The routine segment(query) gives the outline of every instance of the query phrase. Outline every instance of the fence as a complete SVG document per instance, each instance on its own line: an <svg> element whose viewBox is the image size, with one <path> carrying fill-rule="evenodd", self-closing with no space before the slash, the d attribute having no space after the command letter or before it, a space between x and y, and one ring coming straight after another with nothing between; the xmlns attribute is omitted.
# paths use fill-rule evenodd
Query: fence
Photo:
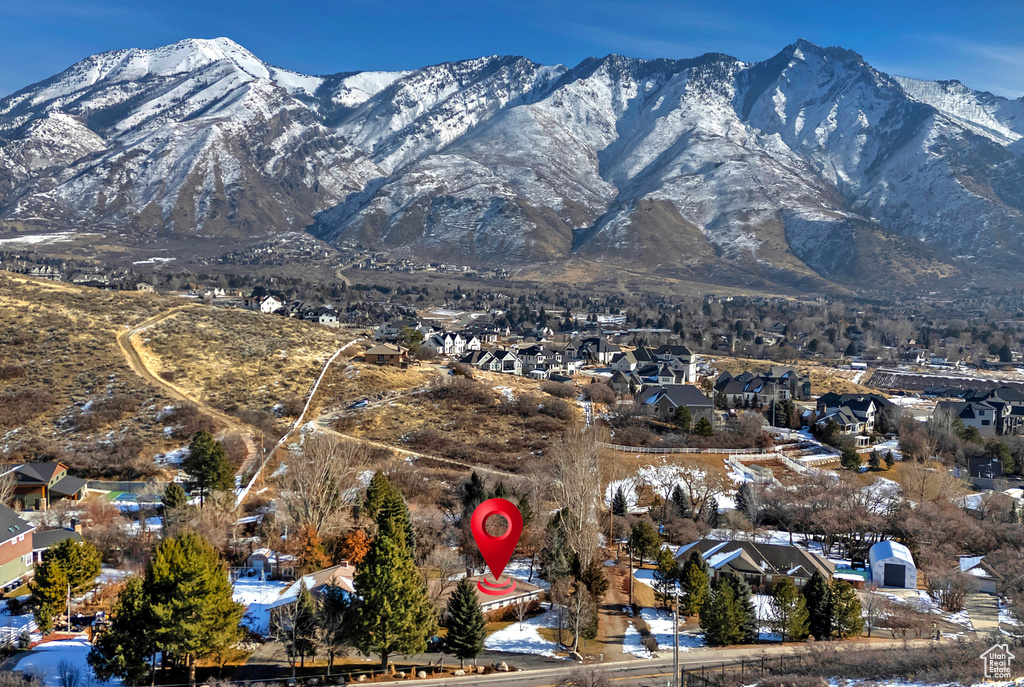
<svg viewBox="0 0 1024 687"><path fill-rule="evenodd" d="M13 623L13 618L8 618L8 622L0 626L0 648L5 648L17 643L24 633L30 633L38 631L38 626L35 620L31 618L24 622L16 626Z"/></svg>
<svg viewBox="0 0 1024 687"><path fill-rule="evenodd" d="M761 455L774 454L777 450L769 448L716 449L712 448L671 448L641 447L617 445L602 442L598 442L598 447L625 452L653 454L716 454L739 455Z"/></svg>
<svg viewBox="0 0 1024 687"><path fill-rule="evenodd" d="M90 480L86 482L88 489L113 492L128 492L133 493L154 492L158 492L162 493L169 482L148 481L146 482Z"/></svg>
<svg viewBox="0 0 1024 687"><path fill-rule="evenodd" d="M772 657L763 654L760 658L742 659L722 662L717 665L705 665L688 669L683 667L680 674L680 687L725 687L728 676L733 684L756 684L762 676L776 674L786 674L803 665L803 656L799 654L791 654Z"/></svg>

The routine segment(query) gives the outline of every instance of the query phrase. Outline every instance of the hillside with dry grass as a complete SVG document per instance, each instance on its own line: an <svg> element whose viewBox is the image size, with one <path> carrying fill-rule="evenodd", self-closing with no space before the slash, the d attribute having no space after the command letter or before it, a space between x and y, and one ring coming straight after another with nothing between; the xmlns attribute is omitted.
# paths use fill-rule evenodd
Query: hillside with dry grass
<svg viewBox="0 0 1024 687"><path fill-rule="evenodd" d="M199 428L224 433L230 456L237 465L245 455L243 436L254 425L277 433L301 410L303 397L321 370L322 363L352 336L314 324L268 315L183 302L181 298L133 292L110 292L0 272L0 462L62 460L80 476L98 478L143 479L166 472L157 459L160 454L183 447ZM131 363L127 349L137 350L141 359Z"/></svg>

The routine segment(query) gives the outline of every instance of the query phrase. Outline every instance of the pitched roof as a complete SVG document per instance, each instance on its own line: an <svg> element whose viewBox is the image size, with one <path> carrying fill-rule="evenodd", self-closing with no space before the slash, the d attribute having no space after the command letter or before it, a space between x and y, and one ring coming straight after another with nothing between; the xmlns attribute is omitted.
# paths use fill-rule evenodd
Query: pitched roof
<svg viewBox="0 0 1024 687"><path fill-rule="evenodd" d="M33 549L37 551L47 549L58 544L67 539L73 539L78 542L83 542L82 535L71 530L63 529L52 529L50 530L38 531L33 534Z"/></svg>
<svg viewBox="0 0 1024 687"><path fill-rule="evenodd" d="M644 395L643 403L648 404L657 403L662 396L666 397L674 406L679 407L683 406L692 407L712 407L712 402L696 386L688 384L670 384L650 388Z"/></svg>
<svg viewBox="0 0 1024 687"><path fill-rule="evenodd" d="M38 463L27 463L20 466L15 469L16 474L19 481L32 483L36 482L45 484L49 482L60 469L66 469L66 466L58 462L42 462Z"/></svg>
<svg viewBox="0 0 1024 687"><path fill-rule="evenodd" d="M384 343L373 347L365 351L364 355L368 354L375 355L395 355L404 353L407 350L402 347L391 344Z"/></svg>
<svg viewBox="0 0 1024 687"><path fill-rule="evenodd" d="M87 481L77 477L66 475L50 488L51 492L64 496L72 496L76 494L87 486Z"/></svg>
<svg viewBox="0 0 1024 687"><path fill-rule="evenodd" d="M0 505L0 543L3 543L11 539L30 532L35 529L31 524L19 517L15 511L6 506Z"/></svg>
<svg viewBox="0 0 1024 687"><path fill-rule="evenodd" d="M913 557L909 549L904 545L891 540L883 540L873 545L869 550L869 558L871 562L884 559L895 558L910 564L914 565Z"/></svg>
<svg viewBox="0 0 1024 687"><path fill-rule="evenodd" d="M711 567L719 569L724 565L739 571L754 572L776 575L785 575L801 577L809 577L815 570L827 578L832 576L835 568L834 564L819 556L800 548L783 544L763 544L747 541L722 541L706 538L680 548L676 555L677 560L687 558L692 550L700 551ZM734 554L737 550L742 551L744 555ZM712 559L717 564L712 566Z"/></svg>

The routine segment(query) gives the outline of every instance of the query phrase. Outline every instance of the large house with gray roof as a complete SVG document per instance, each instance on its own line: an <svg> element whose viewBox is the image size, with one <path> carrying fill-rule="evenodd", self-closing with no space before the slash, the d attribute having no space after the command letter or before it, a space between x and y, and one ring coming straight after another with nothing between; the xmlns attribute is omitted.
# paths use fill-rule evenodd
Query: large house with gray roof
<svg viewBox="0 0 1024 687"><path fill-rule="evenodd" d="M823 557L795 546L780 544L764 544L747 541L731 540L723 541L706 538L678 548L675 559L681 567L694 551L699 552L711 570L712 579L718 580L727 575L746 580L755 592L767 593L779 579L788 578L798 587L804 586L815 571L821 574L827 582L831 581L835 572L835 565Z"/></svg>

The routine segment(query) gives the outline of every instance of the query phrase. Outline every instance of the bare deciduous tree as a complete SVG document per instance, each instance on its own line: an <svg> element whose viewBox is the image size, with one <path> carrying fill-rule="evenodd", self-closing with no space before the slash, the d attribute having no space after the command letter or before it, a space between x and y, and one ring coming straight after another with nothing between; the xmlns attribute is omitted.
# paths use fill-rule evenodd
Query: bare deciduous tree
<svg viewBox="0 0 1024 687"><path fill-rule="evenodd" d="M432 599L436 606L448 590L454 587L458 582L454 577L465 568L465 562L459 554L448 546L438 545L429 551L425 557L424 564L429 570L432 576L437 575L437 585L432 585L433 589Z"/></svg>
<svg viewBox="0 0 1024 687"><path fill-rule="evenodd" d="M553 448L552 455L555 469L554 492L555 500L559 509L567 545L577 559L580 569L586 569L595 558L599 544L599 528L597 518L597 499L600 487L598 464L598 448L594 432L577 428L567 431L562 442Z"/></svg>
<svg viewBox="0 0 1024 687"><path fill-rule="evenodd" d="M289 460L287 468L279 483L288 515L299 525L312 525L320 535L324 535L339 529L343 524L343 515L350 504L352 491L357 487L358 474L368 462L367 450L357 442L343 441L332 435L321 433L312 433L306 437L299 455Z"/></svg>

